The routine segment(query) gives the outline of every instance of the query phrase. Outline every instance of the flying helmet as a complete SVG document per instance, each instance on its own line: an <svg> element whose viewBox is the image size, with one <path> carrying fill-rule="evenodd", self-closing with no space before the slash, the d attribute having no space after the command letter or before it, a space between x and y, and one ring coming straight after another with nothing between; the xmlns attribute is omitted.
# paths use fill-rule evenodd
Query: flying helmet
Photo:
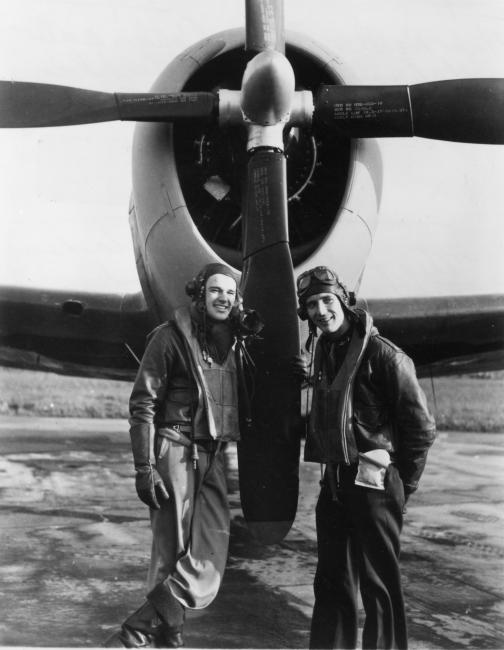
<svg viewBox="0 0 504 650"><path fill-rule="evenodd" d="M332 293L338 297L344 308L351 311L356 302L354 293L348 291L346 287L339 279L337 274L326 266L317 266L302 273L297 279L297 295L299 304L298 313L301 320L308 320L308 314L306 308L306 303L309 296L321 293Z"/></svg>
<svg viewBox="0 0 504 650"><path fill-rule="evenodd" d="M209 263L203 267L195 277L186 284L185 290L187 295L191 297L192 301L198 304L204 304L205 291L206 283L209 277L216 274L226 275L234 280L236 284L236 294L235 307L238 308L242 300L238 287L238 281L236 275L230 267L221 263Z"/></svg>

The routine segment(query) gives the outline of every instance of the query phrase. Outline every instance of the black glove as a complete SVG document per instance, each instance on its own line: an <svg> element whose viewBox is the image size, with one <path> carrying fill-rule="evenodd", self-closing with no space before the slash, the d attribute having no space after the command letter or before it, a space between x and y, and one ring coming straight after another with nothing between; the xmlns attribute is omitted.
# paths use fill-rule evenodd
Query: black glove
<svg viewBox="0 0 504 650"><path fill-rule="evenodd" d="M150 465L136 466L136 475L135 484L137 493L140 500L152 509L160 509L159 499L169 500L169 495L163 481L157 470L153 465L149 464Z"/></svg>
<svg viewBox="0 0 504 650"><path fill-rule="evenodd" d="M308 382L309 378L309 364L308 359L306 355L301 353L292 358L291 365L291 370L295 377L299 379L302 382Z"/></svg>
<svg viewBox="0 0 504 650"><path fill-rule="evenodd" d="M237 337L242 339L255 338L257 337L264 327L264 323L261 318L260 314L256 310L247 308L240 310L237 316L233 320L235 333Z"/></svg>
<svg viewBox="0 0 504 650"><path fill-rule="evenodd" d="M160 509L159 499L169 500L169 495L163 481L154 464L153 444L151 438L154 432L152 427L149 423L133 424L130 429L131 443L135 466L136 474L135 484L137 493L142 502L153 509Z"/></svg>

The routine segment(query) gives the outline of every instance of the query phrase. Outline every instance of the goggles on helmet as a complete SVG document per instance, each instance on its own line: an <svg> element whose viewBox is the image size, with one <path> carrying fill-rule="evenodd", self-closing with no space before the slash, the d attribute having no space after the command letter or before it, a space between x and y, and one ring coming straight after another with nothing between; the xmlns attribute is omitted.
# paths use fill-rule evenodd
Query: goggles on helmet
<svg viewBox="0 0 504 650"><path fill-rule="evenodd" d="M324 266L319 266L302 273L297 280L297 292L300 303L305 301L308 293L322 292L325 287L327 291L336 295L343 301L345 305L350 305L351 301L347 289L340 281L337 275L330 269Z"/></svg>
<svg viewBox="0 0 504 650"><path fill-rule="evenodd" d="M298 296L301 297L309 288L313 284L326 284L330 286L338 285L339 283L337 276L329 269L323 266L319 266L304 272L297 278L297 288Z"/></svg>

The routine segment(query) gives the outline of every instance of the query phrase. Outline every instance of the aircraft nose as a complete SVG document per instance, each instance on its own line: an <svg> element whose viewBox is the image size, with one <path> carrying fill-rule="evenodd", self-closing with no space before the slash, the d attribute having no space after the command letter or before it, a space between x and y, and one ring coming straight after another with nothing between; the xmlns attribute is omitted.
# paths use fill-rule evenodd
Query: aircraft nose
<svg viewBox="0 0 504 650"><path fill-rule="evenodd" d="M294 73L291 65L284 55L274 50L266 50L256 55L247 65L243 78L242 84L241 107L246 119L255 124L266 126L274 125L287 120L291 110L294 95L295 83Z"/></svg>

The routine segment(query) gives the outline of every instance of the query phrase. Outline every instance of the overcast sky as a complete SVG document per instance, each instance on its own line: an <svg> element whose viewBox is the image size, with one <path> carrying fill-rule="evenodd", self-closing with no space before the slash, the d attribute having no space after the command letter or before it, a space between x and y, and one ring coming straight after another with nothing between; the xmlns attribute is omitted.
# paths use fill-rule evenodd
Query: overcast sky
<svg viewBox="0 0 504 650"><path fill-rule="evenodd" d="M85 126L0 132L0 194L2 214L0 224L0 284L107 291L134 291L139 289L127 220L131 171L130 157L133 126L125 122ZM378 232L362 287L362 295L429 295L504 292L504 147L442 143L415 138L380 142L384 164L384 190ZM0 78L64 84L106 91L147 91L166 64L178 53L207 34L244 24L242 0L35 0L0 0ZM446 78L504 76L504 2L500 0L306 0L286 0L286 28L303 32L335 52L355 84L410 84Z"/></svg>

